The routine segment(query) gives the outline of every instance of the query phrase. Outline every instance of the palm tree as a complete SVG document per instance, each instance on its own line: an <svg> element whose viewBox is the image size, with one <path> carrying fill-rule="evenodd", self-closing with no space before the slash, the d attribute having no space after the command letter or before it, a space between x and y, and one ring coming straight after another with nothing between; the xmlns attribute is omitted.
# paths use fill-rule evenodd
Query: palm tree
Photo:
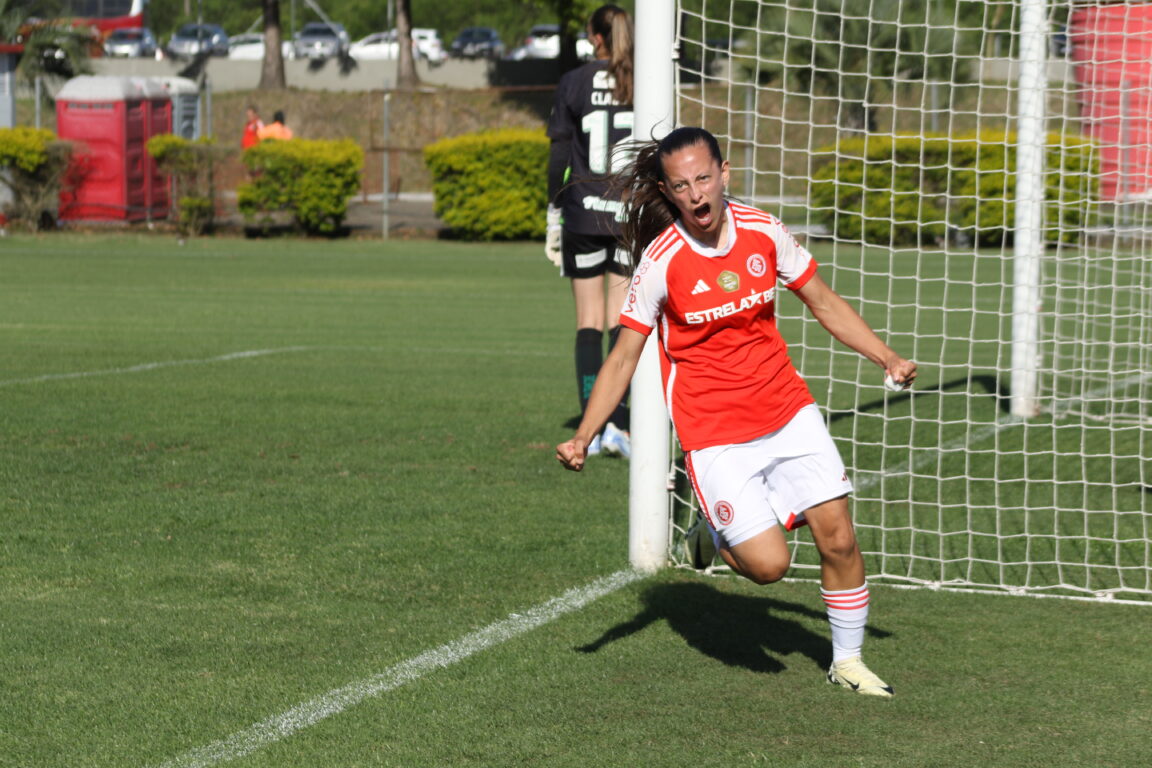
<svg viewBox="0 0 1152 768"><path fill-rule="evenodd" d="M0 40L23 45L24 50L16 70L19 79L31 86L40 77L69 78L79 74L91 74L90 57L92 47L98 42L90 30L75 27L60 21L27 24L27 18L34 9L11 0L0 0Z"/></svg>

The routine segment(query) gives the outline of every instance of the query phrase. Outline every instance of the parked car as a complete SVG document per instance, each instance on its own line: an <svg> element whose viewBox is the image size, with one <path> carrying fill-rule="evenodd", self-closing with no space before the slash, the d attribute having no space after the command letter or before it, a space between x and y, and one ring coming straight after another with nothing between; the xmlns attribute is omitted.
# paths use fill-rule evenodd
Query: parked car
<svg viewBox="0 0 1152 768"><path fill-rule="evenodd" d="M104 52L106 56L113 57L146 58L154 58L158 47L156 39L149 28L120 28L112 31L104 41Z"/></svg>
<svg viewBox="0 0 1152 768"><path fill-rule="evenodd" d="M349 37L343 25L338 23L316 22L309 22L298 32L294 41L296 57L318 60L347 55L350 47Z"/></svg>
<svg viewBox="0 0 1152 768"><path fill-rule="evenodd" d="M557 24L541 24L531 28L519 50L523 51L521 58L555 58L559 57L560 39L560 30Z"/></svg>
<svg viewBox="0 0 1152 768"><path fill-rule="evenodd" d="M396 30L373 33L351 44L349 54L357 60L397 59L399 54L398 34ZM445 61L446 55L436 29L414 28L411 33L414 59L427 61L434 66Z"/></svg>
<svg viewBox="0 0 1152 768"><path fill-rule="evenodd" d="M264 37L263 33L247 33L230 37L228 58L232 60L263 60L265 48ZM284 40L281 44L281 51L283 59L293 59L295 52L292 42Z"/></svg>
<svg viewBox="0 0 1152 768"><path fill-rule="evenodd" d="M356 60L390 60L398 58L398 51L399 47L396 32L390 31L373 33L351 44L349 48L349 55Z"/></svg>
<svg viewBox="0 0 1152 768"><path fill-rule="evenodd" d="M434 66L438 65L446 59L447 55L437 30L429 28L412 28L411 33L414 49L419 52L419 56Z"/></svg>
<svg viewBox="0 0 1152 768"><path fill-rule="evenodd" d="M532 27L521 46L516 47L507 57L516 60L531 59L550 59L559 57L560 41L559 26L555 24L543 24ZM593 46L582 32L576 40L576 54L582 60L590 60L594 54Z"/></svg>
<svg viewBox="0 0 1152 768"><path fill-rule="evenodd" d="M227 56L229 49L229 38L223 28L215 24L200 24L191 23L181 26L172 36L167 47L167 53L171 56L177 58L191 58L202 52L209 52L215 56Z"/></svg>
<svg viewBox="0 0 1152 768"><path fill-rule="evenodd" d="M504 45L495 29L487 27L469 27L461 31L451 44L449 51L451 56L465 58L487 58L494 59L503 57L505 50Z"/></svg>

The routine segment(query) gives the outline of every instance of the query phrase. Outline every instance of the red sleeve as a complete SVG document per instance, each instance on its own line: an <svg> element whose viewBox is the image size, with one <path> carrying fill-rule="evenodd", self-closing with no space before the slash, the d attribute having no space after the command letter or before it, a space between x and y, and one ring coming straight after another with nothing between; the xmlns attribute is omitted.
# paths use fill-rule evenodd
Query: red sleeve
<svg viewBox="0 0 1152 768"><path fill-rule="evenodd" d="M791 283L786 284L787 288L793 291L801 289L815 274L817 270L817 263L813 257L804 272L795 280Z"/></svg>
<svg viewBox="0 0 1152 768"><path fill-rule="evenodd" d="M653 328L642 323L626 315L622 314L619 318L619 322L620 324L646 336L650 335L653 330Z"/></svg>

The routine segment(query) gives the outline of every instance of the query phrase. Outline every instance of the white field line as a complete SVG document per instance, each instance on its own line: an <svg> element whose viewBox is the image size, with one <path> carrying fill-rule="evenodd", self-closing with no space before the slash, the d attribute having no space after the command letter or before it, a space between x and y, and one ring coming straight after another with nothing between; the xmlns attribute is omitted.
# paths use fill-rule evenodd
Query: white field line
<svg viewBox="0 0 1152 768"><path fill-rule="evenodd" d="M180 366L206 364L278 354L311 350L313 347L296 346L290 347L236 352L210 358L166 361L146 363L130 367L54 374L18 379L0 380L0 387L64 380L142 372Z"/></svg>
<svg viewBox="0 0 1152 768"><path fill-rule="evenodd" d="M401 662L380 673L330 691L250 726L223 739L195 749L162 764L159 768L206 768L241 757L286 738L325 719L338 714L368 699L417 680L431 672L454 665L475 654L524 634L645 577L639 572L624 569L582 587L574 588L523 613L515 614L456 640Z"/></svg>
<svg viewBox="0 0 1152 768"><path fill-rule="evenodd" d="M289 347L236 352L209 358L153 362L120 368L52 374L16 379L0 380L0 388L29 384L104 376L128 374L181 366L207 364L279 354L310 351L385 351L387 347L371 346L293 346ZM558 357L559 353L519 350L470 348L466 349L435 349L436 352L457 355L505 356L514 355L537 357ZM408 352L428 352L428 347L414 348L403 349Z"/></svg>

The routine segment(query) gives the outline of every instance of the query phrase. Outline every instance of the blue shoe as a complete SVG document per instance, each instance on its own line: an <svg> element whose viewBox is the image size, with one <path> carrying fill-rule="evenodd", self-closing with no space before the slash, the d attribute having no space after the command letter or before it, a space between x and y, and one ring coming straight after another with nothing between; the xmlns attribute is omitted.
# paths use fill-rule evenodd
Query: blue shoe
<svg viewBox="0 0 1152 768"><path fill-rule="evenodd" d="M630 459L631 447L629 434L618 428L610 422L606 425L602 435L602 440L601 445L602 449L605 454Z"/></svg>
<svg viewBox="0 0 1152 768"><path fill-rule="evenodd" d="M600 455L602 448L601 435L596 435L588 446L587 449L587 456L591 456Z"/></svg>

